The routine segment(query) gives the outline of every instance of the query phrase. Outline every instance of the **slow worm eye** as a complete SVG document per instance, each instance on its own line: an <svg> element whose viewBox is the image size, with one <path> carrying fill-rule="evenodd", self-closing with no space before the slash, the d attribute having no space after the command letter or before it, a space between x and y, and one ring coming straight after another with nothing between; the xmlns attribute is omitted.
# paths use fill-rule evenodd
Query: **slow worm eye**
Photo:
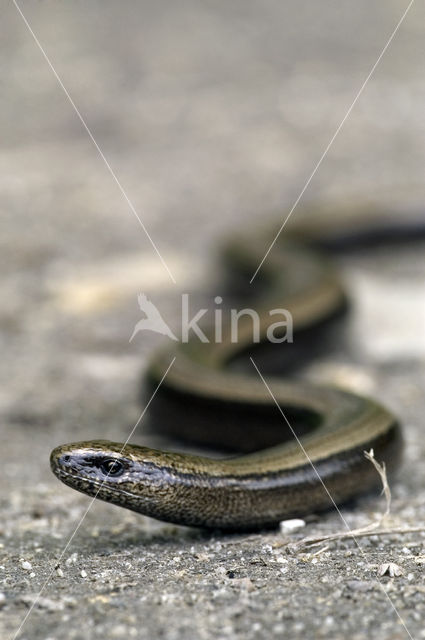
<svg viewBox="0 0 425 640"><path fill-rule="evenodd" d="M100 469L105 476L113 477L121 476L124 471L124 467L123 463L116 459L110 458L112 459L105 459L100 465Z"/></svg>

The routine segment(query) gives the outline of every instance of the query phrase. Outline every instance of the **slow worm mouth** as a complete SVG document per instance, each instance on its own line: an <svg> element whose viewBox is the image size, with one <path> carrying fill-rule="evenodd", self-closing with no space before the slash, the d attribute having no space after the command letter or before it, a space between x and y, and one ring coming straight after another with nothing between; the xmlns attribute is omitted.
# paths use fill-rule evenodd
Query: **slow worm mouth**
<svg viewBox="0 0 425 640"><path fill-rule="evenodd" d="M112 493L118 496L128 496L134 499L137 495L113 484L109 483L107 478L100 480L83 476L77 472L73 473L69 472L58 466L54 469L52 465L52 471L63 483L88 495L98 496L103 488L107 489L109 495Z"/></svg>
<svg viewBox="0 0 425 640"><path fill-rule="evenodd" d="M67 485L75 488L79 485L85 484L100 488L104 485L107 480L101 481L83 476L76 471L70 471L63 469L60 465L53 466L52 464L51 468L55 476ZM110 487L109 483L107 486Z"/></svg>
<svg viewBox="0 0 425 640"><path fill-rule="evenodd" d="M63 469L59 464L56 468L52 467L53 473L60 479L67 483L66 480L76 479L79 482L85 482L89 484L100 488L104 485L111 486L108 482L108 479L106 478L102 480L81 475L78 471L70 471Z"/></svg>
<svg viewBox="0 0 425 640"><path fill-rule="evenodd" d="M55 476L56 476L61 479L64 477L75 477L75 473L66 470L61 466L59 462L51 457L50 461L50 465L51 469Z"/></svg>

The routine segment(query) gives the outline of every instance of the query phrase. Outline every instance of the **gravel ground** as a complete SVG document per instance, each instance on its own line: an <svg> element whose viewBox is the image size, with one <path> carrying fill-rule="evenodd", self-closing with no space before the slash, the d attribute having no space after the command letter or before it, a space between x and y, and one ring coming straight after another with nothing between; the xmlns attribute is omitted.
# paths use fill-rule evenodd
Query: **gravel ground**
<svg viewBox="0 0 425 640"><path fill-rule="evenodd" d="M12 2L2 5L0 197L2 278L0 407L2 431L0 503L0 637L12 638L30 611L18 637L22 640L252 638L425 638L424 534L390 535L295 549L289 544L303 537L341 531L345 527L335 512L309 518L304 529L288 533L222 535L166 525L96 501L77 530L91 500L60 484L48 469L49 450L63 442L94 437L124 440L139 416L140 379L146 359L160 341L151 333L127 342L139 317L136 296L142 290L154 299L172 326L177 326L179 293L186 291L201 301L218 276L212 257L221 238L271 215L286 216L408 4L394 0L378 3L321 0L188 2L20 2L21 8L176 280L175 286L90 139ZM403 418L407 440L406 461L394 487L390 527L419 527L425 520L425 482L423 429L425 368L424 244L416 243L408 247L339 258L354 303L345 347L313 364L307 373L311 379L341 383L381 398ZM425 7L417 1L411 9L306 192L305 200L375 201L398 206L400 212L424 205L425 114ZM381 498L369 495L341 511L351 528L362 526L377 518L384 506ZM379 577L383 563L397 563L400 575ZM144 422L133 440L153 442L153 436L143 435Z"/></svg>

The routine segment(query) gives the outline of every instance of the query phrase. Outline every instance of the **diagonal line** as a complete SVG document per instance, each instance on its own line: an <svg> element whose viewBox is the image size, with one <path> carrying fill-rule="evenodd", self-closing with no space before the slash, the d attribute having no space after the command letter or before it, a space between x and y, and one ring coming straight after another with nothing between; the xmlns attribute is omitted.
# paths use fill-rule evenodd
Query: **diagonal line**
<svg viewBox="0 0 425 640"><path fill-rule="evenodd" d="M255 278L284 228L316 173L345 123L348 118L366 86L402 24L415 0L411 0L393 31L384 47L360 88L345 115L336 130L310 175L281 226L267 250L251 278L250 285Z"/></svg>
<svg viewBox="0 0 425 640"><path fill-rule="evenodd" d="M294 438L299 446L324 489L352 539L365 560L367 561L367 556L358 542L355 535L343 515L325 484L303 445L282 409L269 386L252 357L249 357L255 369L280 413L290 430ZM382 582L381 582L378 577L376 579L383 593L384 593L410 640L414 640L405 623L404 620L386 590Z"/></svg>
<svg viewBox="0 0 425 640"><path fill-rule="evenodd" d="M67 98L85 130L99 154L128 205L161 261L173 283L177 284L175 279L159 250L137 212L135 208L124 189L92 133L57 72L48 56L34 32L23 13L16 0L12 1L21 17L55 77L57 81Z"/></svg>
<svg viewBox="0 0 425 640"><path fill-rule="evenodd" d="M50 581L54 572L59 565L62 559L72 542L74 538L84 521L99 493L109 476L109 472L99 487L84 513L60 554L55 564L49 573L41 588L26 614L22 620L16 632L12 635L10 640L15 640L22 630L33 610ZM174 356L164 374L156 387L147 403L119 452L120 455L131 438L140 423L168 373L174 363L176 356Z"/></svg>

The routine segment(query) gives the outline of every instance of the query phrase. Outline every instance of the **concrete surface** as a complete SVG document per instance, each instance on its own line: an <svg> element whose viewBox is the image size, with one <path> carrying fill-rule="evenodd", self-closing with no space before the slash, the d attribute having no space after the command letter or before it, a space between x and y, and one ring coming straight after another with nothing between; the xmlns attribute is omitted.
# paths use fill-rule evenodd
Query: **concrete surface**
<svg viewBox="0 0 425 640"><path fill-rule="evenodd" d="M171 280L89 138L12 2L2 3L0 198L1 220L1 408L0 637L13 638L44 584L44 589L18 635L23 640L66 640L118 638L378 638L383 640L425 637L424 534L368 538L332 544L326 550L289 552L286 542L344 528L336 512L312 519L301 532L230 536L163 525L105 504L94 503L71 542L70 537L91 501L60 484L48 470L49 451L62 442L100 436L123 441L140 414L138 395L143 362L160 341L151 333L127 343L138 315L136 293L150 294L171 324L177 322L179 293L186 290L201 299L218 275L211 260L220 238L273 214L287 214L408 4L399 0L377 3L322 0L206 2L181 2L20 2L21 8L177 281ZM423 445L425 324L423 244L397 250L386 250L340 260L355 302L346 350L311 365L310 378L340 382L383 399L404 419L407 443L406 462L393 489L392 526L420 526L425 520ZM305 201L340 198L356 202L370 198L405 209L424 205L425 118L425 7L416 1L305 194ZM351 528L367 524L384 506L372 495L342 510ZM401 567L402 576L377 578L380 565L392 561ZM133 440L145 443L141 427Z"/></svg>

